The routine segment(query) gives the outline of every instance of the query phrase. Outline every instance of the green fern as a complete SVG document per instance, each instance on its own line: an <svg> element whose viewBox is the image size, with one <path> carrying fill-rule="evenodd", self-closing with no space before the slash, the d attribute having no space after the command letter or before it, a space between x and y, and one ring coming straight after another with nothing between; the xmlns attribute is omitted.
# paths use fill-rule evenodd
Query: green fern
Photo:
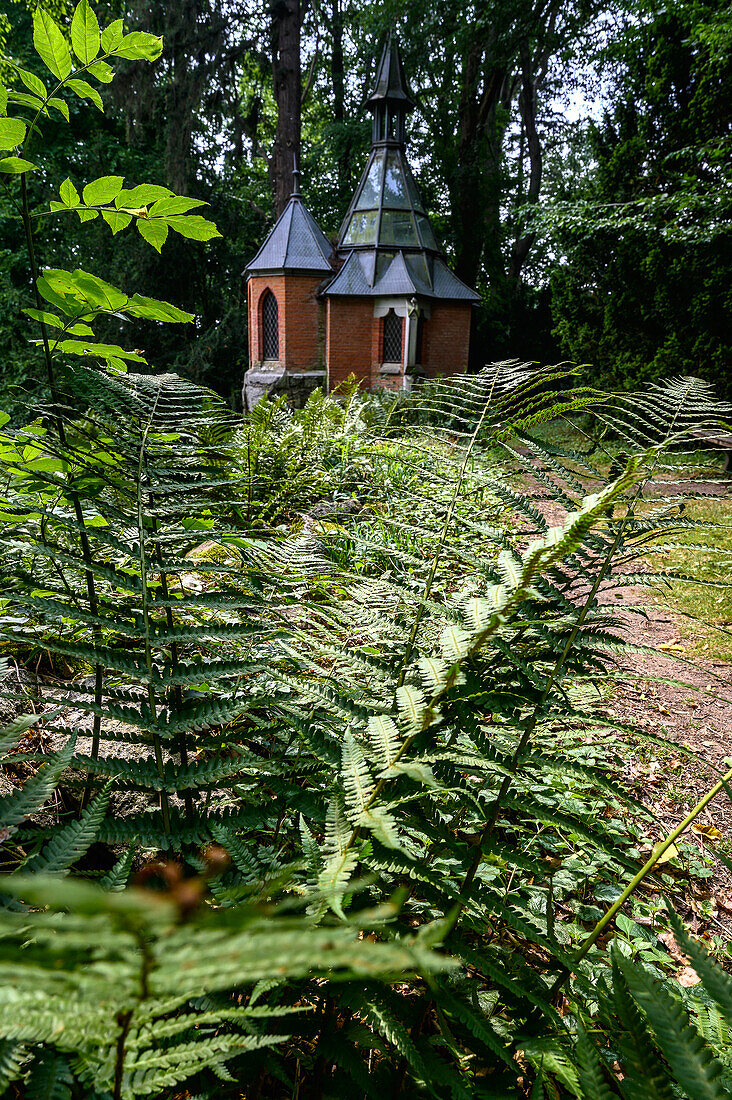
<svg viewBox="0 0 732 1100"><path fill-rule="evenodd" d="M619 955L617 961L630 990L647 1017L656 1035L659 1046L681 1088L694 1100L721 1100L727 1093L719 1081L723 1071L720 1064L691 1023L680 1002L640 966L634 965Z"/></svg>

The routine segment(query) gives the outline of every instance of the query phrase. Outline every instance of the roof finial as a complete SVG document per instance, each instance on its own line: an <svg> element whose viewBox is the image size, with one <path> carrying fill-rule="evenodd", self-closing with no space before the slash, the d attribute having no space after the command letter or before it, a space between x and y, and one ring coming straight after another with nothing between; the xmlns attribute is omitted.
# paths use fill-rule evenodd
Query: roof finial
<svg viewBox="0 0 732 1100"><path fill-rule="evenodd" d="M300 172L297 163L297 157L295 153L293 153L293 164L292 177L293 179L292 184L291 197L301 197L300 186Z"/></svg>
<svg viewBox="0 0 732 1100"><path fill-rule="evenodd" d="M405 75L399 50L396 34L389 30L387 35L377 70L375 87L364 105L372 110L381 102L389 101L402 106L405 110L410 111L416 106Z"/></svg>

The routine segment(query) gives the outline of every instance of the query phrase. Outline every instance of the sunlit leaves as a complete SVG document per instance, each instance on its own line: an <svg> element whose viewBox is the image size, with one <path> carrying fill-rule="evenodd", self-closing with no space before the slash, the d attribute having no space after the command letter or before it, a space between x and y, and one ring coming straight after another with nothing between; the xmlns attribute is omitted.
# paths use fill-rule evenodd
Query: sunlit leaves
<svg viewBox="0 0 732 1100"><path fill-rule="evenodd" d="M163 41L162 37L139 31L135 31L124 35L120 41L111 52L116 56L130 60L143 60L151 62L157 59L162 52Z"/></svg>
<svg viewBox="0 0 732 1100"><path fill-rule="evenodd" d="M113 235L115 235L129 225L132 220L132 215L123 212L115 211L102 210L101 215L106 224L110 226Z"/></svg>
<svg viewBox="0 0 732 1100"><path fill-rule="evenodd" d="M99 59L87 67L86 71L102 83L111 83L114 76L114 71L108 63Z"/></svg>
<svg viewBox="0 0 732 1100"><path fill-rule="evenodd" d="M53 97L48 100L48 106L52 106L59 111L68 123L70 118L68 106L64 100L57 97Z"/></svg>
<svg viewBox="0 0 732 1100"><path fill-rule="evenodd" d="M51 343L51 354L58 355L102 359L117 370L124 369L124 362L147 362L139 351L130 351L117 344L99 343L93 340L94 333L87 322L100 314L126 315L143 319L171 323L192 322L193 316L166 302L139 295L128 295L90 273L82 271L69 272L61 270L49 269L38 280L38 291L49 305L55 307L68 321L47 310L25 310L30 316L53 329L63 330L63 334ZM67 197L73 197L67 190Z"/></svg>
<svg viewBox="0 0 732 1100"><path fill-rule="evenodd" d="M121 42L124 35L122 19L118 19L110 23L101 34L101 48L106 53L111 53Z"/></svg>
<svg viewBox="0 0 732 1100"><path fill-rule="evenodd" d="M66 84L79 98L89 100L101 111L104 109L101 97L98 91L91 86L88 82L78 79L69 79Z"/></svg>
<svg viewBox="0 0 732 1100"><path fill-rule="evenodd" d="M168 227L165 223L158 221L150 221L139 219L137 223L137 227L141 236L160 253L168 235Z"/></svg>
<svg viewBox="0 0 732 1100"><path fill-rule="evenodd" d="M50 72L60 80L64 80L72 72L72 62L70 50L59 28L51 16L43 8L36 8L33 14L33 40L36 51Z"/></svg>
<svg viewBox="0 0 732 1100"><path fill-rule="evenodd" d="M115 235L134 221L141 236L158 251L162 249L170 229L187 238L203 242L221 236L214 223L199 215L191 215L188 211L206 204L201 200L177 195L161 185L143 184L127 189L123 187L124 177L112 175L98 178L85 185L81 198L72 182L67 179L60 188L60 202L54 199L50 204L51 211L74 208L82 222L101 215Z"/></svg>
<svg viewBox="0 0 732 1100"><path fill-rule="evenodd" d="M168 225L181 235L187 238L199 241L207 241L221 236L215 225L208 220L198 215L181 215L172 217L166 221Z"/></svg>
<svg viewBox="0 0 732 1100"><path fill-rule="evenodd" d="M0 119L0 149L7 150L22 144L26 134L27 128L27 124L20 119L4 117Z"/></svg>
<svg viewBox="0 0 732 1100"><path fill-rule="evenodd" d="M36 166L31 162L22 158L16 157L0 158L0 173L10 175L18 175L35 169Z"/></svg>
<svg viewBox="0 0 732 1100"><path fill-rule="evenodd" d="M96 58L100 48L100 31L97 19L87 0L81 0L74 12L71 25L71 40L73 50L76 56L83 65L87 65Z"/></svg>
<svg viewBox="0 0 732 1100"><path fill-rule="evenodd" d="M193 314L188 313L169 303L141 295L136 294L127 300L123 311L132 316L152 320L174 323L189 322L193 320Z"/></svg>
<svg viewBox="0 0 732 1100"><path fill-rule="evenodd" d="M71 50L63 32L49 12L40 7L35 10L33 17L33 39L36 52L59 84L50 100L42 80L24 70L17 70L31 96L20 98L20 93L15 93L16 99L37 112L45 112L48 106L55 107L69 121L68 106L56 93L62 88L67 88L82 99L91 101L100 110L104 110L100 94L84 77L91 77L102 83L110 83L115 73L104 57L114 57L127 60L155 61L162 53L162 40L159 36L140 31L124 34L122 20L116 19L101 33L96 14L87 0L80 0L73 13L70 28ZM104 51L104 56L100 57L100 50Z"/></svg>
<svg viewBox="0 0 732 1100"><path fill-rule="evenodd" d="M82 193L84 203L88 206L93 206L111 203L115 199L122 189L124 177L113 175L98 178L85 186Z"/></svg>
<svg viewBox="0 0 732 1100"><path fill-rule="evenodd" d="M48 93L44 84L35 74L22 68L14 70L28 90L43 101L47 98Z"/></svg>

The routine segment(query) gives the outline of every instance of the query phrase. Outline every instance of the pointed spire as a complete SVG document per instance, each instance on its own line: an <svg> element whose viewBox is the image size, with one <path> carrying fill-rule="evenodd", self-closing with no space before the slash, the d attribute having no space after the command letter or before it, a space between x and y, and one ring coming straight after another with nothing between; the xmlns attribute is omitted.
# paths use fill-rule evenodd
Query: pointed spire
<svg viewBox="0 0 732 1100"><path fill-rule="evenodd" d="M293 152L293 161L292 180L291 197L301 197L300 186L300 173L297 162L297 156Z"/></svg>
<svg viewBox="0 0 732 1100"><path fill-rule="evenodd" d="M365 105L373 114L372 145L385 144L403 147L406 143L406 114L416 107L405 75L396 38L390 33L387 38L377 70L376 84Z"/></svg>
<svg viewBox="0 0 732 1100"><path fill-rule="evenodd" d="M247 275L280 272L299 272L324 275L333 273L330 261L332 246L304 204L300 191L300 173L293 155L292 184L290 198L285 208L254 258L245 269Z"/></svg>
<svg viewBox="0 0 732 1100"><path fill-rule="evenodd" d="M407 110L411 110L416 106L406 79L396 37L389 32L377 70L376 83L374 89L364 105L373 110L381 103L388 101L399 104Z"/></svg>

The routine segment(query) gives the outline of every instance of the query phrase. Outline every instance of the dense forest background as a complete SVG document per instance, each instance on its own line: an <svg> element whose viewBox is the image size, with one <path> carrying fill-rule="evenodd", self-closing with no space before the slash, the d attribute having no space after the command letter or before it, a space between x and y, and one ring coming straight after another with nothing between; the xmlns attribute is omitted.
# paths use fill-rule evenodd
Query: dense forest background
<svg viewBox="0 0 732 1100"><path fill-rule="evenodd" d="M204 246L175 237L157 254L134 234L113 237L98 219L78 238L57 220L38 224L39 257L44 266L83 266L116 284L173 301L196 315L195 334L143 321L128 335L158 368L179 371L238 403L247 345L243 271L289 194L293 151L300 158L306 202L326 232L334 237L366 159L371 120L362 108L387 30L395 28L419 107L411 122L410 157L437 231L457 273L484 296L475 319L473 366L510 356L547 362L563 357L589 364L594 381L624 387L666 375L691 374L707 377L729 395L731 284L732 8L710 0L486 0L458 6L451 0L174 0L116 0L98 5L100 18L126 17L130 24L165 36L162 64L130 63L105 99L103 114L72 106L72 126L45 124L57 174L79 184L106 173L155 182L206 200L223 237ZM19 309L27 289L27 261L17 250L17 213L5 190L0 195L0 322L4 405L18 411L42 384L41 366ZM6 0L0 7L5 55L33 70L30 5ZM35 172L29 184L40 195L48 192L43 172ZM64 0L58 0L55 14L64 21Z"/></svg>

